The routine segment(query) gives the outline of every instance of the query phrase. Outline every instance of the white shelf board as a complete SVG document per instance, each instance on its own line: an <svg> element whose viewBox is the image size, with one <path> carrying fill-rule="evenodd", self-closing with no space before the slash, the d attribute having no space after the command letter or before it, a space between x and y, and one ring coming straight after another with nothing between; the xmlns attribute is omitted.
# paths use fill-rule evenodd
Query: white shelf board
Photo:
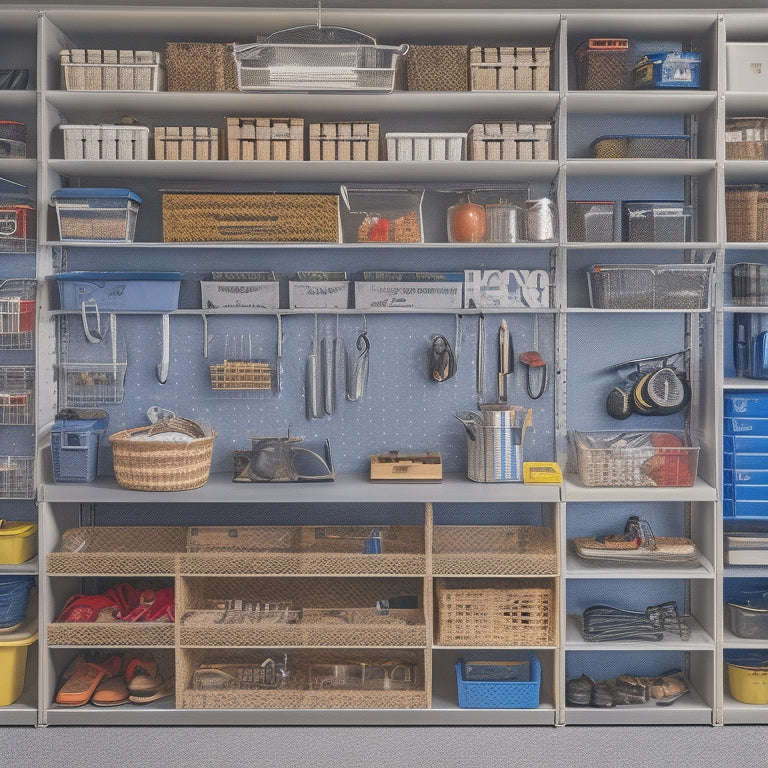
<svg viewBox="0 0 768 768"><path fill-rule="evenodd" d="M686 641L669 633L662 641L635 641L631 640L604 642L591 642L584 639L581 630L581 616L569 615L566 618L566 651L585 651L596 652L621 651L709 651L714 649L715 645L713 638L706 632L696 620L690 617L685 618L687 622L691 627L691 637Z"/></svg>
<svg viewBox="0 0 768 768"><path fill-rule="evenodd" d="M683 114L700 113L716 104L717 93L697 90L685 91L678 90L674 92L654 91L569 91L566 95L568 112L572 114L592 114L596 113L615 114Z"/></svg>
<svg viewBox="0 0 768 768"><path fill-rule="evenodd" d="M696 569L677 567L641 566L604 564L597 561L587 561L569 550L566 560L566 578L595 579L706 579L714 578L715 572L713 565L697 550L696 555L700 564Z"/></svg>
<svg viewBox="0 0 768 768"><path fill-rule="evenodd" d="M760 639L749 639L738 637L729 627L728 609L727 604L724 608L724 613L723 618L724 622L723 639L723 647L743 650L750 649L764 649L768 648L768 638Z"/></svg>
<svg viewBox="0 0 768 768"><path fill-rule="evenodd" d="M768 389L768 380L761 380L729 377L724 379L724 390L757 390Z"/></svg>
<svg viewBox="0 0 768 768"><path fill-rule="evenodd" d="M728 689L727 678L728 676L726 668L725 676L726 680L723 698L723 721L725 725L739 724L742 725L763 725L768 724L768 705L745 704L733 698Z"/></svg>
<svg viewBox="0 0 768 768"><path fill-rule="evenodd" d="M725 163L725 184L746 184L765 183L768 179L768 161L762 160L727 160Z"/></svg>
<svg viewBox="0 0 768 768"><path fill-rule="evenodd" d="M566 502L585 501L624 502L634 501L641 502L678 501L717 501L717 490L697 476L694 486L688 487L592 487L586 486L577 475L567 475L563 487L563 497Z"/></svg>
<svg viewBox="0 0 768 768"><path fill-rule="evenodd" d="M185 491L151 492L122 489L112 477L99 477L91 484L66 484L46 483L41 486L41 500L53 503L247 503L359 503L363 500L382 503L478 503L559 502L560 485L526 485L522 483L474 483L462 475L447 474L442 482L428 483L371 482L363 475L341 474L332 482L270 483L232 483L232 473L212 474L203 488Z"/></svg>
<svg viewBox="0 0 768 768"><path fill-rule="evenodd" d="M680 159L656 159L635 158L631 159L569 159L566 164L567 174L575 178L582 177L595 177L664 176L677 177L686 176L701 176L714 171L716 164L714 159L694 159L690 160Z"/></svg>

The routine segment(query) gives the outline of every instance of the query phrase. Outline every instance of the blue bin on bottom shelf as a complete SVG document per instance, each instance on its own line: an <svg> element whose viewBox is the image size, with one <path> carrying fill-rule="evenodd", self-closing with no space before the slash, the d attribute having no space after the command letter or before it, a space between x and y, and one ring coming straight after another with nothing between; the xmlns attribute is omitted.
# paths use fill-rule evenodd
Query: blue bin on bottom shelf
<svg viewBox="0 0 768 768"><path fill-rule="evenodd" d="M35 584L35 576L8 575L0 577L0 629L5 630L15 627L24 621L28 606L30 592Z"/></svg>
<svg viewBox="0 0 768 768"><path fill-rule="evenodd" d="M54 481L61 483L89 483L96 479L99 441L100 435L106 430L108 422L108 413L100 409L67 409L58 413L51 432L51 447Z"/></svg>
<svg viewBox="0 0 768 768"><path fill-rule="evenodd" d="M505 653L502 657L488 653L481 656L467 657L460 659L456 662L456 671L458 698L458 704L460 708L512 709L537 708L539 703L541 676L541 664L536 654L513 654Z"/></svg>

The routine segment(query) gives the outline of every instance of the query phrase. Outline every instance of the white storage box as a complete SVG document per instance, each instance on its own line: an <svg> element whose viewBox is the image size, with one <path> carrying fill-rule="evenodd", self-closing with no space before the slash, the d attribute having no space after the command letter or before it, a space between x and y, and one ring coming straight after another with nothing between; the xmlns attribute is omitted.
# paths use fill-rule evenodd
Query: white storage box
<svg viewBox="0 0 768 768"><path fill-rule="evenodd" d="M332 280L304 281L289 281L289 308L294 309L347 309L349 305L349 282Z"/></svg>
<svg viewBox="0 0 768 768"><path fill-rule="evenodd" d="M394 161L463 160L466 155L466 134L460 133L396 133L386 132L387 160Z"/></svg>
<svg viewBox="0 0 768 768"><path fill-rule="evenodd" d="M379 307L405 309L453 309L462 307L463 285L463 275L459 273L446 273L445 280L407 281L364 280L355 282L355 308L370 308Z"/></svg>
<svg viewBox="0 0 768 768"><path fill-rule="evenodd" d="M768 43L739 43L726 43L726 75L727 89L733 91L755 91L768 92Z"/></svg>
<svg viewBox="0 0 768 768"><path fill-rule="evenodd" d="M279 283L275 281L234 281L225 280L221 281L201 281L202 309L208 309L241 307L271 309L279 309Z"/></svg>
<svg viewBox="0 0 768 768"><path fill-rule="evenodd" d="M549 306L549 292L550 277L548 271L543 269L511 269L507 270L489 269L469 269L465 271L464 292L464 308L501 308L524 307L542 308Z"/></svg>
<svg viewBox="0 0 768 768"><path fill-rule="evenodd" d="M149 155L149 128L143 126L121 125L60 125L64 140L64 160L147 160Z"/></svg>

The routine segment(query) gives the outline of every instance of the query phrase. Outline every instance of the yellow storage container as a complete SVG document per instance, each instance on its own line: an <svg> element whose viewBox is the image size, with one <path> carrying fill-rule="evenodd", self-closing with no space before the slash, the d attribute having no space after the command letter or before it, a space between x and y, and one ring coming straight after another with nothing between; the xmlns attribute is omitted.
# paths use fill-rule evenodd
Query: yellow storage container
<svg viewBox="0 0 768 768"><path fill-rule="evenodd" d="M734 698L742 703L763 705L768 704L768 666L745 666L728 662L729 682L731 693Z"/></svg>
<svg viewBox="0 0 768 768"><path fill-rule="evenodd" d="M37 555L37 524L29 522L17 522L0 519L0 564L6 565L11 564L18 564L26 561Z"/></svg>
<svg viewBox="0 0 768 768"><path fill-rule="evenodd" d="M14 703L21 695L24 688L28 649L38 638L37 601L31 598L25 621L19 629L12 632L0 633L0 706L6 706Z"/></svg>

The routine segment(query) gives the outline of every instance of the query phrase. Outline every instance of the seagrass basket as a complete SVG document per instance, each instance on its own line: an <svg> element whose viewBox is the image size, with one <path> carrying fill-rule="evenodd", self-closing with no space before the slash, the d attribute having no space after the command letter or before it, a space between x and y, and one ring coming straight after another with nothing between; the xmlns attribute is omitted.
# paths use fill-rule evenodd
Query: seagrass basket
<svg viewBox="0 0 768 768"><path fill-rule="evenodd" d="M153 491L173 491L194 489L205 485L209 475L213 446L216 435L215 429L208 435L193 438L187 442L166 441L150 438L150 426L119 431L108 437L112 446L115 477L118 484L126 489Z"/></svg>

